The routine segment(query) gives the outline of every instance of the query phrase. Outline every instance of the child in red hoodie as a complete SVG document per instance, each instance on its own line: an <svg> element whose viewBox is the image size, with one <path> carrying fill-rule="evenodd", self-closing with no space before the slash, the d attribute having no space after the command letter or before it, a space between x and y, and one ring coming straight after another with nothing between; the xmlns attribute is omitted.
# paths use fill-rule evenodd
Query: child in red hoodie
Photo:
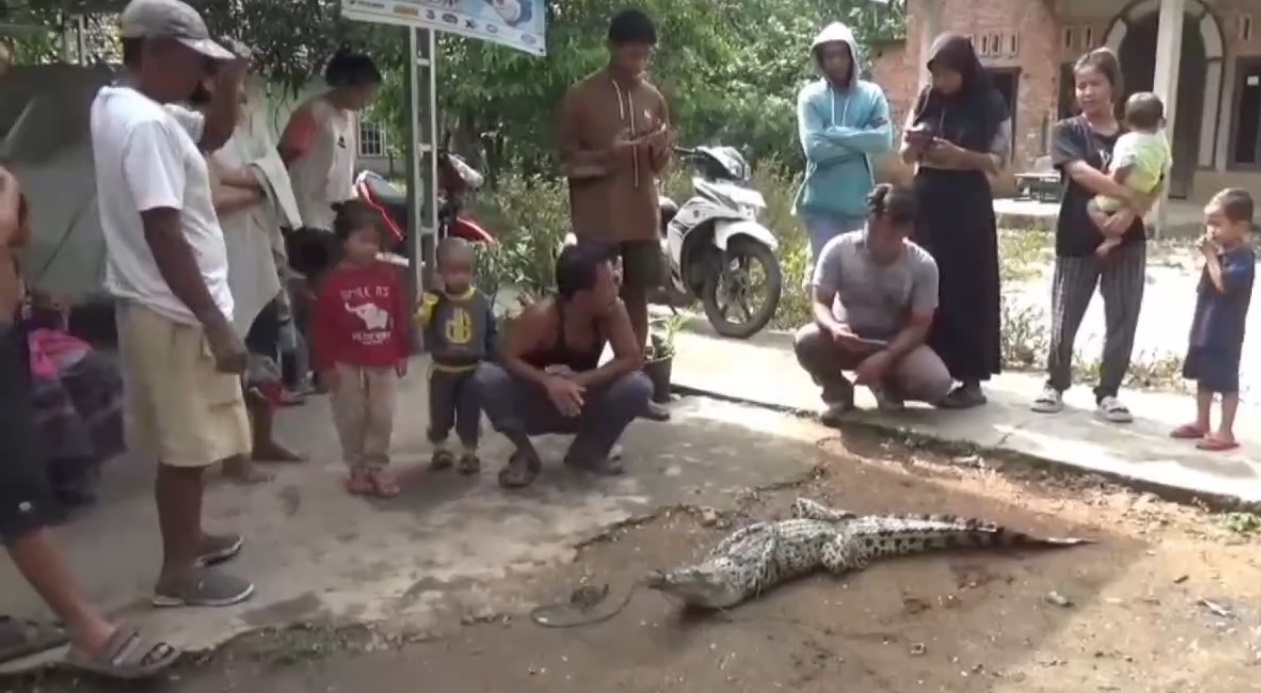
<svg viewBox="0 0 1261 693"><path fill-rule="evenodd" d="M377 260L381 238L378 213L361 201L351 200L339 206L334 230L343 247L343 259L323 280L315 310L313 338L313 363L329 388L336 428L350 473L346 486L351 493L393 498L399 491L397 480L387 471L398 380L406 374L409 351L409 306L398 268Z"/></svg>

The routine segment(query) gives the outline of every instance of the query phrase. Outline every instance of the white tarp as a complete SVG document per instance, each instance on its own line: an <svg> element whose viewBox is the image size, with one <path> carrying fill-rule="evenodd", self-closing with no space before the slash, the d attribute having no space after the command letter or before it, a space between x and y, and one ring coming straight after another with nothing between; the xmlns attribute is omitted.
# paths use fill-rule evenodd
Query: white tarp
<svg viewBox="0 0 1261 693"><path fill-rule="evenodd" d="M18 66L0 79L0 161L15 173L22 185L30 205L33 238L23 262L28 283L40 289L79 296L100 292L104 274L104 244L100 229L95 196L95 185L89 129L89 106L97 90L112 79L112 72L106 67L88 68L69 65Z"/></svg>

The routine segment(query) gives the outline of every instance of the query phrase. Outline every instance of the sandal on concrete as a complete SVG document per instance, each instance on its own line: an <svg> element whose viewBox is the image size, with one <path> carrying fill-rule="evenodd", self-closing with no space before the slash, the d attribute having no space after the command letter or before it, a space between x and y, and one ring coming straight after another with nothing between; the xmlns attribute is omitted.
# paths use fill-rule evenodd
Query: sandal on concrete
<svg viewBox="0 0 1261 693"><path fill-rule="evenodd" d="M506 488L523 488L532 484L537 478L541 470L541 463L536 454L519 450L511 456L507 465L499 472L498 479L499 484Z"/></svg>
<svg viewBox="0 0 1261 693"><path fill-rule="evenodd" d="M77 648L71 648L62 666L72 671L120 681L134 681L152 678L165 672L179 659L181 651L165 642L152 642L144 640L135 628L119 627L99 653L88 653Z"/></svg>
<svg viewBox="0 0 1261 693"><path fill-rule="evenodd" d="M452 452L446 449L438 449L433 452L429 466L432 471L444 471L451 468L455 462L455 458Z"/></svg>
<svg viewBox="0 0 1261 693"><path fill-rule="evenodd" d="M479 474L481 470L481 461L475 453L467 452L462 454L459 458L456 466L456 470L459 474L469 476Z"/></svg>
<svg viewBox="0 0 1261 693"><path fill-rule="evenodd" d="M13 618L8 616L0 616L0 664L20 659L44 652L67 644L71 641L64 628L57 624L49 622Z"/></svg>
<svg viewBox="0 0 1261 693"><path fill-rule="evenodd" d="M1216 452L1223 452L1233 450L1239 448L1239 443L1233 439L1225 438L1216 434L1209 434L1196 444L1196 448L1203 451Z"/></svg>
<svg viewBox="0 0 1261 693"><path fill-rule="evenodd" d="M1208 434L1207 430L1201 428L1195 424L1184 424L1174 429L1170 434L1170 438L1181 440L1198 440L1203 438Z"/></svg>
<svg viewBox="0 0 1261 693"><path fill-rule="evenodd" d="M372 470L368 475L368 478L372 489L371 494L378 498L387 499L397 497L401 491L400 485L395 477L390 471L384 469Z"/></svg>

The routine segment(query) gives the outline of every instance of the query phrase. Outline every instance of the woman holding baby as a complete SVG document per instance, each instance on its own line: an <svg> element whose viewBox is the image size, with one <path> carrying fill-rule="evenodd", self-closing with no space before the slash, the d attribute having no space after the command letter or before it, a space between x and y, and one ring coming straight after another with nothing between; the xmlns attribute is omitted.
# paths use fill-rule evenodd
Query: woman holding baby
<svg viewBox="0 0 1261 693"><path fill-rule="evenodd" d="M1081 57L1074 67L1075 96L1080 115L1058 122L1052 132L1052 160L1066 182L1056 226L1056 258L1053 281L1051 338L1047 363L1048 379L1044 389L1032 405L1034 412L1057 413L1063 409L1062 395L1072 384L1072 360L1076 335L1096 287L1103 296L1106 328L1099 382L1094 390L1099 417L1112 423L1130 423L1134 418L1117 396L1130 363L1145 285L1146 237L1143 217L1159 194L1163 181L1147 194L1135 192L1105 173L1124 130L1116 116L1116 102L1123 94L1121 67L1114 53L1100 48ZM1099 195L1120 199L1125 203L1106 220L1092 210L1092 200ZM1119 238L1119 242L1108 242L1107 252L1099 252L1106 239Z"/></svg>

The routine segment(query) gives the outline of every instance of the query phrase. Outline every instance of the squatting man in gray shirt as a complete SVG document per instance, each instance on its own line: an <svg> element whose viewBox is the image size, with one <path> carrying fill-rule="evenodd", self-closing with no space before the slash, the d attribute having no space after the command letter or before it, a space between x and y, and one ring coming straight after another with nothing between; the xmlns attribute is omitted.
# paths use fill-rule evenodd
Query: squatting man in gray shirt
<svg viewBox="0 0 1261 693"><path fill-rule="evenodd" d="M866 228L835 237L821 250L813 280L813 321L796 333L794 348L799 362L821 388L826 408L821 420L831 426L854 407L853 385L843 371L854 371L855 383L870 387L881 409L899 409L907 399L937 405L950 391L953 381L941 358L923 343L938 305L939 270L929 253L907 238L913 227L915 204L911 189L881 183L868 198L869 215Z"/></svg>

